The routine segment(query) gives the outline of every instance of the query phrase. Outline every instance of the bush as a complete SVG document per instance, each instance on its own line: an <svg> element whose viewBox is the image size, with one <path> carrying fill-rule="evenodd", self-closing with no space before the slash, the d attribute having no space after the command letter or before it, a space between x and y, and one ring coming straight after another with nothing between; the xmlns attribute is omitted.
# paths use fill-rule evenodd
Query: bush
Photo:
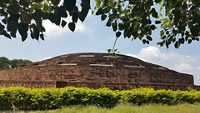
<svg viewBox="0 0 200 113"><path fill-rule="evenodd" d="M36 89L17 87L10 87L6 88L0 88L0 110L10 110L15 108L25 110L25 109L38 110L53 109L60 108L65 106L78 105L94 105L102 107L113 107L120 102L129 103L136 105L148 104L151 103L162 104L166 104L170 105L180 103L200 103L200 91L193 91L195 90L187 91L182 91L160 90L156 90L148 88L142 88L130 90L120 91L113 91L105 88L94 90L96 89L82 88L69 87L63 88L54 88Z"/></svg>
<svg viewBox="0 0 200 113"><path fill-rule="evenodd" d="M108 89L100 89L96 90L87 88L79 88L69 87L67 88L63 88L62 91L63 91L62 93L63 105L94 105L104 107L112 107L116 105L119 99L117 93Z"/></svg>

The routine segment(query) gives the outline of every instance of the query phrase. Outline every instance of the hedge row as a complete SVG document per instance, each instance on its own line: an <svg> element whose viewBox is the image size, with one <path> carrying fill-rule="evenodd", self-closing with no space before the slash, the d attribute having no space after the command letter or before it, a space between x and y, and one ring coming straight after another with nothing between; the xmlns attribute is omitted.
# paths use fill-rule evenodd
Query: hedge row
<svg viewBox="0 0 200 113"><path fill-rule="evenodd" d="M195 90L187 91L181 91L161 90L157 90L146 88L142 88L130 90L122 91L113 91L105 88L96 90L87 88L77 88L73 87L59 88L33 89L29 88L15 87L10 87L6 88L0 88L0 110L9 110L14 108L26 110L25 109L39 110L37 109L54 109L72 105L94 105L104 107L112 107L121 102L129 103L137 105L153 103L162 104L167 104L172 105L170 104L185 103L200 103L200 91L193 91Z"/></svg>

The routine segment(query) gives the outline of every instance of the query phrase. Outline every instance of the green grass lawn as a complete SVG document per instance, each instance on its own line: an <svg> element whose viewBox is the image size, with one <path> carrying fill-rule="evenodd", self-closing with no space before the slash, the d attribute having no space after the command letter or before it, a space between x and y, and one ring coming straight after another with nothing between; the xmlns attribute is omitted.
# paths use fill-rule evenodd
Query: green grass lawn
<svg viewBox="0 0 200 113"><path fill-rule="evenodd" d="M127 104L120 104L115 107L110 109L106 108L101 108L94 106L86 106L88 107L78 106L68 107L60 109L55 110L43 111L39 111L19 112L15 112L18 113L200 113L200 104L181 104L172 106L164 105L151 104L149 105L136 106Z"/></svg>

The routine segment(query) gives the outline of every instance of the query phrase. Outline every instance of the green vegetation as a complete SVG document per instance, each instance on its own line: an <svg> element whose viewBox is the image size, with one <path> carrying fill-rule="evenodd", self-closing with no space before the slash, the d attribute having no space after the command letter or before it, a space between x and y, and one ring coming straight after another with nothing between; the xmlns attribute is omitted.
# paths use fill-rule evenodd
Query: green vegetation
<svg viewBox="0 0 200 113"><path fill-rule="evenodd" d="M32 63L32 62L28 60L18 59L9 60L8 58L4 57L0 57L0 70L5 69L15 68L25 66L31 63Z"/></svg>
<svg viewBox="0 0 200 113"><path fill-rule="evenodd" d="M200 104L180 104L172 106L167 105L151 104L148 105L136 106L128 104L122 104L115 106L116 107L110 109L97 107L95 106L80 106L66 107L61 109L45 111L31 111L25 113L199 113L200 113ZM20 111L22 112L15 112L18 113L23 113L25 112Z"/></svg>
<svg viewBox="0 0 200 113"><path fill-rule="evenodd" d="M93 11L96 15L100 16L102 21L106 21L106 26L112 28L116 35L116 39L122 35L125 38L133 39L137 39L141 40L145 44L149 44L153 39L152 34L156 29L160 30L160 37L161 41L157 43L162 46L164 45L168 46L172 44L177 48L182 44L189 43L189 44L194 41L199 41L200 33L200 20L199 22L200 14L200 0L93 0L96 4L92 7L95 7ZM46 31L43 25L43 20L49 20L58 26L64 27L67 26L70 30L74 32L78 21L84 21L89 12L91 8L91 1L89 0L25 0L0 0L0 35L10 38L16 37L18 32L21 36L22 41L26 40L30 33L31 38L37 40L41 39L44 40L44 32ZM67 17L69 21L65 21Z"/></svg>
<svg viewBox="0 0 200 113"><path fill-rule="evenodd" d="M181 91L161 90L157 90L145 88L141 88L137 89L122 91L113 91L108 89L102 88L104 89L97 89L97 90L85 88L77 88L71 87L61 88L55 89L57 88L36 89L17 87L10 87L8 88L0 88L0 110L8 110L17 109L26 110L24 109L33 110L42 110L62 108L62 107L69 106L79 105L84 106L92 105L107 108L111 108L115 106L120 103L127 103L135 105L154 104L175 105L181 103L189 103L191 104L196 103L200 103L200 91L193 91L195 90L187 91Z"/></svg>

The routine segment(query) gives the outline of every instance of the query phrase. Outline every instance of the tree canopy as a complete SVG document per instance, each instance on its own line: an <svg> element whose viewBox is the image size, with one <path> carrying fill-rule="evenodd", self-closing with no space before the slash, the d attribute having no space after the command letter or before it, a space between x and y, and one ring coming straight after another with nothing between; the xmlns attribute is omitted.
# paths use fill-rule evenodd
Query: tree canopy
<svg viewBox="0 0 200 113"><path fill-rule="evenodd" d="M0 57L0 70L5 69L15 68L25 66L33 62L30 62L32 61L21 59L16 59L10 60L6 57Z"/></svg>
<svg viewBox="0 0 200 113"><path fill-rule="evenodd" d="M125 38L136 39L140 39L144 44L148 44L156 37L152 37L152 32L159 28L160 32L160 42L158 42L159 45L168 47L172 44L177 48L182 44L188 43L189 44L194 41L199 41L200 33L200 0L94 0L96 4L93 10L94 14L100 16L102 21L106 21L106 26L112 28L115 33L117 38L121 36L121 35ZM78 21L84 21L88 13L91 8L90 3L91 5L91 0L79 0L81 1L73 0L0 0L0 35L4 35L5 37L12 38L16 37L16 35L18 32L21 36L22 41L25 41L29 34L33 40L34 39L38 40L40 39L44 40L45 39L44 35L45 29L43 25L43 20L49 20L53 23L59 26L63 27L67 26L72 32L74 32ZM70 18L70 22L66 22L65 18Z"/></svg>

